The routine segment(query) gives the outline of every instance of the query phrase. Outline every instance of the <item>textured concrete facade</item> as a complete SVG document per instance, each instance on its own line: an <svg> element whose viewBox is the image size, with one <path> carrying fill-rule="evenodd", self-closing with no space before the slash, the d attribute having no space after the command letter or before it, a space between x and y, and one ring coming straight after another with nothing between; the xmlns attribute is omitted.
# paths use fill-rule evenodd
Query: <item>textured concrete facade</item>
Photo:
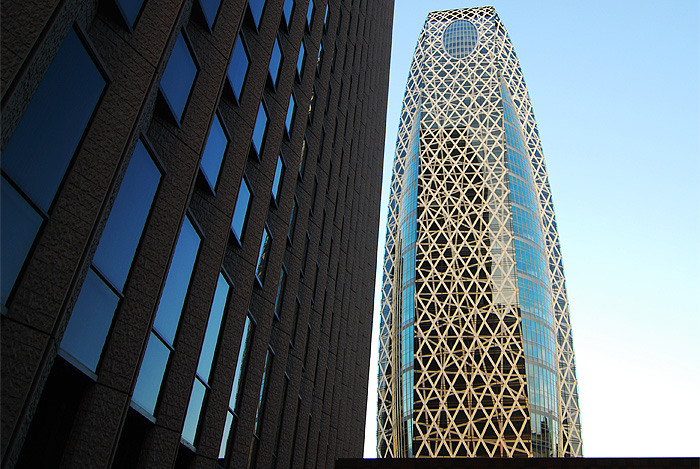
<svg viewBox="0 0 700 469"><path fill-rule="evenodd" d="M2 147L5 151L66 37L77 36L106 83L18 273L2 304L2 459L4 467L74 467L332 467L339 457L360 457L363 447L393 4L392 0L275 0L259 1L221 0L212 27L199 0L145 0L131 26L114 0L89 1L65 0L2 3ZM62 341L88 278L95 271L95 256L132 157L143 144L160 173L160 179L94 370L87 369L67 353ZM178 242L189 222L201 238L153 412L132 402L159 306ZM194 441L184 441L182 435L220 275L230 285ZM160 82L180 39L184 37L197 71L179 123L170 111ZM221 121L227 140L215 190L208 187L199 164L215 121ZM227 76L238 37L243 37L249 62L240 96L233 92ZM243 180L252 192L240 243L231 228ZM261 101L269 114L261 152L253 154L251 141ZM282 56L276 81L271 78L270 62L277 41ZM241 352L247 316L255 325L244 357ZM23 189L4 168L2 184ZM235 409L230 407L235 385L240 388ZM286 121L292 92L297 106ZM261 258L267 273L257 279ZM297 65L302 43L306 58ZM270 238L261 256L264 232ZM279 154L284 170L277 179ZM3 255L13 247L3 240Z"/></svg>

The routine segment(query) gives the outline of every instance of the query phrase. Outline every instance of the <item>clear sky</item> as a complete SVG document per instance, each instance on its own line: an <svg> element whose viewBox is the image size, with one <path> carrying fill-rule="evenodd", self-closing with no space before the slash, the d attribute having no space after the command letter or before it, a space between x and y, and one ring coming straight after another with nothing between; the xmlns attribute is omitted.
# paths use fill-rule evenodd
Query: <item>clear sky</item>
<svg viewBox="0 0 700 469"><path fill-rule="evenodd" d="M588 457L700 456L700 446L700 202L700 13L698 0L645 1L641 0L535 1L509 0L478 4L448 0L395 0L395 7L378 262L377 285L381 283L388 190L402 98L416 42L428 11L488 5L494 5L515 47L535 111L553 194L569 295L578 374L584 453ZM365 457L375 457L377 346L380 293L375 289L375 321L368 401Z"/></svg>

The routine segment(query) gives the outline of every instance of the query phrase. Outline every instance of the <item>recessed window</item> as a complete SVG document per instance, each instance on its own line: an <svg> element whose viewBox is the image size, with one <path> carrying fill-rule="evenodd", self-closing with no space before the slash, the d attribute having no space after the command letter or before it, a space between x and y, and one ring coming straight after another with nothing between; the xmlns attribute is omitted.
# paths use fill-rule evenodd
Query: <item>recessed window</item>
<svg viewBox="0 0 700 469"><path fill-rule="evenodd" d="M268 126L268 115L263 102L261 100L259 107L253 132L252 139L252 149L259 162L261 159L261 153Z"/></svg>
<svg viewBox="0 0 700 469"><path fill-rule="evenodd" d="M247 218L252 199L252 194L248 184L244 176L241 182L232 222L231 228L234 235L239 244L242 244L243 237L246 225Z"/></svg>
<svg viewBox="0 0 700 469"><path fill-rule="evenodd" d="M130 30L133 30L134 25L143 6L144 0L115 0L115 2Z"/></svg>
<svg viewBox="0 0 700 469"><path fill-rule="evenodd" d="M143 144L139 140L137 144L111 211L94 257L91 268L81 290L61 343L61 348L83 364L91 371L95 372L107 335L130 269L160 180L161 175Z"/></svg>
<svg viewBox="0 0 700 469"><path fill-rule="evenodd" d="M224 130L218 112L214 117L211 129L206 142L200 165L203 174L211 190L214 191L216 186L223 159L229 140Z"/></svg>
<svg viewBox="0 0 700 469"><path fill-rule="evenodd" d="M302 147L301 155L298 172L299 178L303 179L303 175L304 175L308 152L308 144L306 136L304 136Z"/></svg>
<svg viewBox="0 0 700 469"><path fill-rule="evenodd" d="M284 266L281 268L280 277L278 285L278 289L275 303L274 312L276 318L279 322L280 317L282 304L285 291L286 287L287 274L286 270Z"/></svg>
<svg viewBox="0 0 700 469"><path fill-rule="evenodd" d="M323 43L321 43L319 47L318 55L317 60L317 74L319 74L320 75L324 53Z"/></svg>
<svg viewBox="0 0 700 469"><path fill-rule="evenodd" d="M270 247L272 239L267 227L265 227L263 231L263 235L259 251L258 259L255 272L256 278L261 286L263 286L265 278L267 266L269 258Z"/></svg>
<svg viewBox="0 0 700 469"><path fill-rule="evenodd" d="M329 6L327 3L324 16L324 30L327 29L329 16Z"/></svg>
<svg viewBox="0 0 700 469"><path fill-rule="evenodd" d="M307 26L310 30L311 29L314 13L314 4L313 0L309 0L309 2L307 12Z"/></svg>
<svg viewBox="0 0 700 469"><path fill-rule="evenodd" d="M293 92L290 96L285 122L287 135L291 138L292 131L292 127L294 122L295 110L296 106L296 102Z"/></svg>
<svg viewBox="0 0 700 469"><path fill-rule="evenodd" d="M230 285L224 275L220 272L214 297L200 354L197 370L182 432L182 438L194 446L198 430L205 396L209 391L209 383L221 327L230 289Z"/></svg>
<svg viewBox="0 0 700 469"><path fill-rule="evenodd" d="M262 15L265 5L265 0L249 0L249 4L251 13L252 14L256 29L260 27L259 26Z"/></svg>
<svg viewBox="0 0 700 469"><path fill-rule="evenodd" d="M290 243L293 242L296 224L298 209L298 202L295 196L293 200L293 205L290 217L289 224L288 236Z"/></svg>
<svg viewBox="0 0 700 469"><path fill-rule="evenodd" d="M236 100L240 100L240 96L245 80L250 61L242 35L239 34L235 43L230 64L228 69L227 76Z"/></svg>
<svg viewBox="0 0 700 469"><path fill-rule="evenodd" d="M279 198L281 190L282 179L284 175L285 167L284 162L281 155L279 154L276 168L272 186L272 194L275 204L279 204Z"/></svg>
<svg viewBox="0 0 700 469"><path fill-rule="evenodd" d="M190 219L186 217L179 236L157 310L153 327L134 391L133 401L150 414L154 414L162 382L170 353L173 349L174 341L195 263L201 240Z"/></svg>
<svg viewBox="0 0 700 469"><path fill-rule="evenodd" d="M285 2L283 8L283 16L286 27L289 28L294 5L294 0L285 0Z"/></svg>
<svg viewBox="0 0 700 469"><path fill-rule="evenodd" d="M175 44L169 60L160 83L160 89L173 115L178 123L181 122L182 116L193 86L196 75L198 70L194 60L193 55L182 34L180 34Z"/></svg>
<svg viewBox="0 0 700 469"><path fill-rule="evenodd" d="M198 0L208 26L210 30L213 29L213 25L219 10L221 2L221 0Z"/></svg>
<svg viewBox="0 0 700 469"><path fill-rule="evenodd" d="M303 74L303 69L305 58L306 53L305 48L303 40L300 45L300 49L298 54L297 67L297 72L300 79L302 78Z"/></svg>
<svg viewBox="0 0 700 469"><path fill-rule="evenodd" d="M270 60L268 69L271 80L273 87L277 87L277 82L282 59L282 53L278 38L276 38L274 44Z"/></svg>
<svg viewBox="0 0 700 469"><path fill-rule="evenodd" d="M1 282L0 293L2 304L6 303L42 223L49 212L52 203L105 87L106 82L76 32L70 29L2 153L2 180L1 237L2 249L0 278Z"/></svg>

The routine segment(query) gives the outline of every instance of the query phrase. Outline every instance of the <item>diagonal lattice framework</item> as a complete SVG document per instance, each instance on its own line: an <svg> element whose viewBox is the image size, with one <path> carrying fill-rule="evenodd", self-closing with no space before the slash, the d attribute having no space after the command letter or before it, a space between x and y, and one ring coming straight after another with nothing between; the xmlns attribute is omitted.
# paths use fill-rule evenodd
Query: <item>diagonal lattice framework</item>
<svg viewBox="0 0 700 469"><path fill-rule="evenodd" d="M383 457L433 456L581 456L582 452L574 358L564 278L552 201L534 116L520 68L509 38L492 7L430 13L419 39L408 80L399 129L390 198L382 295L379 377L378 456ZM556 375L557 399L547 410L534 397L542 394L534 377L528 382L528 371L538 364L524 342L522 301L517 282L527 276L515 251L511 189L508 163L512 148L506 145L503 99L498 82L505 82L517 113L531 171L531 190L539 200L537 212L549 271L547 275L549 324L556 333L556 348L551 353ZM399 225L400 203L409 152L409 134L417 123L420 131L416 258L412 440L406 439L405 419L401 419L402 392L396 358L406 346L397 333L401 311L400 288L395 280L403 263L400 252ZM446 27L461 20L469 20L479 37L473 52L457 60L447 52L443 43ZM551 419L530 424L530 412L542 413L550 410Z"/></svg>

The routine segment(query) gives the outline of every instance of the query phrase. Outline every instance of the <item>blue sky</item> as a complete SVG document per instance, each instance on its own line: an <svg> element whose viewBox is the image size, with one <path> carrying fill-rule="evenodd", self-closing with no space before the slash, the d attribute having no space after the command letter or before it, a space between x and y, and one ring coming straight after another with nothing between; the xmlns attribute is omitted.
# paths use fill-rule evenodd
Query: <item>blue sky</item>
<svg viewBox="0 0 700 469"><path fill-rule="evenodd" d="M492 1L514 44L527 84L538 123L553 194L568 286L577 364L585 457L699 456L700 378L700 9L697 0L556 2L558 1ZM395 11L386 136L378 267L382 264L389 182L404 88L417 38L429 11L481 5L448 0L395 0ZM369 387L365 457L375 457L376 413L376 340L380 294L375 290L375 324Z"/></svg>

